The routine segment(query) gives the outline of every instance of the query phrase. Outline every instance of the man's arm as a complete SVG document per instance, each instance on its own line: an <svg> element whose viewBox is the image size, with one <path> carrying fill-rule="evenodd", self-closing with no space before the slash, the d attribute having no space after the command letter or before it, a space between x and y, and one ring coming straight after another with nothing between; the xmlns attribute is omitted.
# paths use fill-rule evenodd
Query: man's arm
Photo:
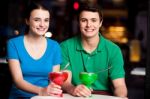
<svg viewBox="0 0 150 99"><path fill-rule="evenodd" d="M85 85L81 84L80 84L76 86L75 86L71 83L72 75L71 71L66 70L64 71L68 72L69 75L68 78L64 83L62 87L64 91L65 91L70 94L74 96L85 97L91 96L91 90L86 87Z"/></svg>
<svg viewBox="0 0 150 99"><path fill-rule="evenodd" d="M72 77L72 75L71 71L67 70L65 70L63 71L68 73L68 77L66 81L63 83L62 88L64 91L70 94L72 94L75 87L76 86L72 85L71 81Z"/></svg>
<svg viewBox="0 0 150 99"><path fill-rule="evenodd" d="M115 96L126 98L127 96L127 88L125 83L125 79L123 78L119 78L117 79L116 79L112 81L114 89L114 91L113 91Z"/></svg>

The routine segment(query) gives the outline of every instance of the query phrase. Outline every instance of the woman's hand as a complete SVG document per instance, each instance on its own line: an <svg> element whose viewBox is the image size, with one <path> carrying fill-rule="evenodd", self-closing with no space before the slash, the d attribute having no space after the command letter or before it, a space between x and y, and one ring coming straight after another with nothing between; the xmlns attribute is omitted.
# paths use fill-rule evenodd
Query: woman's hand
<svg viewBox="0 0 150 99"><path fill-rule="evenodd" d="M54 83L50 83L47 87L43 88L40 89L39 94L41 96L50 96L48 95L53 96L58 96L62 93L61 86L57 85Z"/></svg>
<svg viewBox="0 0 150 99"><path fill-rule="evenodd" d="M77 96L83 97L87 97L91 96L91 90L84 85L80 84L82 85L79 85L75 87L74 88L72 92L73 92L72 95Z"/></svg>
<svg viewBox="0 0 150 99"><path fill-rule="evenodd" d="M58 85L52 82L52 83L49 84L47 88L47 91L49 95L54 96L60 95L62 92L61 86Z"/></svg>

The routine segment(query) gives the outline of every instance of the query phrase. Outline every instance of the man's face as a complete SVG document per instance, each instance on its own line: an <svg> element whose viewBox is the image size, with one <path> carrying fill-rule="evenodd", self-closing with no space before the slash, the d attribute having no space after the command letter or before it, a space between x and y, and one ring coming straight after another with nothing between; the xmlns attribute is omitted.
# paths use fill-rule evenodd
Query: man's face
<svg viewBox="0 0 150 99"><path fill-rule="evenodd" d="M79 20L80 27L81 35L87 38L90 38L95 36L98 35L99 31L100 26L101 28L102 22L101 23L100 18L98 12L84 11L80 13Z"/></svg>

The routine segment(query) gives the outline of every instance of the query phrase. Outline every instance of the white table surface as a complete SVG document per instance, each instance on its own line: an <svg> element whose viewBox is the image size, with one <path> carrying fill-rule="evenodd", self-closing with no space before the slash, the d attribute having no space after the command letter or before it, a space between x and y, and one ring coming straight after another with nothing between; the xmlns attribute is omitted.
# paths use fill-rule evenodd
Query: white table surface
<svg viewBox="0 0 150 99"><path fill-rule="evenodd" d="M63 97L59 97L49 96L35 96L30 99L121 99L123 98L113 96L99 95L97 95L93 94L92 97L84 98L86 97L75 97L68 94L63 94Z"/></svg>
<svg viewBox="0 0 150 99"><path fill-rule="evenodd" d="M0 58L0 63L2 63L6 64L7 62L5 58Z"/></svg>
<svg viewBox="0 0 150 99"><path fill-rule="evenodd" d="M136 75L145 76L146 75L146 71L144 67L138 67L134 68L131 72L131 75Z"/></svg>

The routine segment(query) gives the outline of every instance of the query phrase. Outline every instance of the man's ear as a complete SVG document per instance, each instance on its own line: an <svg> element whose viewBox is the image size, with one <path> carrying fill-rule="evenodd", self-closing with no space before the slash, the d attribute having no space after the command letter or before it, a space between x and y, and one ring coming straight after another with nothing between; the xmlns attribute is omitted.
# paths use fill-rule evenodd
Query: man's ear
<svg viewBox="0 0 150 99"><path fill-rule="evenodd" d="M100 22L99 28L100 27L101 28L103 21L102 19Z"/></svg>

